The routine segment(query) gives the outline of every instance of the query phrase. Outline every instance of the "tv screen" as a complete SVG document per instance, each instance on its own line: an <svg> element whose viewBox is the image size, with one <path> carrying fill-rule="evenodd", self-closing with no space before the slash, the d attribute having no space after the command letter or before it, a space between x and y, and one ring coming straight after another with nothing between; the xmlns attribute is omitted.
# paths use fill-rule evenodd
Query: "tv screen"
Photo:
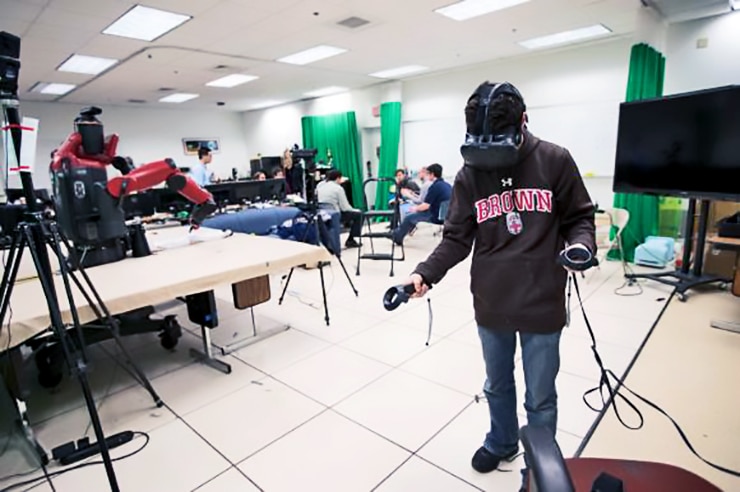
<svg viewBox="0 0 740 492"><path fill-rule="evenodd" d="M622 103L620 108L613 190L617 192L638 193L706 199L740 200L740 86L731 86L641 101Z"/></svg>

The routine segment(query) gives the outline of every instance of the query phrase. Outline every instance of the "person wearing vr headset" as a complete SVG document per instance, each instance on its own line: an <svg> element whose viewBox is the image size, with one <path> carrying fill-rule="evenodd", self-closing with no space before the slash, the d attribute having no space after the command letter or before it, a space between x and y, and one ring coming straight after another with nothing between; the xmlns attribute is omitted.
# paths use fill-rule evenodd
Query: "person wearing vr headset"
<svg viewBox="0 0 740 492"><path fill-rule="evenodd" d="M486 370L484 390L490 412L490 430L472 459L472 467L483 474L495 470L502 460L512 460L518 453L517 391L514 376L514 360L518 333L526 386L524 404L529 424L544 426L555 434L557 426L557 395L555 382L559 367L559 341L566 322L565 290L568 271L558 259L572 256L592 258L596 253L594 215L595 209L573 158L567 149L540 139L528 131L526 105L519 91L512 84L484 82L471 95L465 108L467 135L461 151L465 163L455 180L442 240L428 258L417 266L407 282L415 287L411 297L422 297L431 286L440 282L448 270L466 258L472 247L471 290Z"/></svg>

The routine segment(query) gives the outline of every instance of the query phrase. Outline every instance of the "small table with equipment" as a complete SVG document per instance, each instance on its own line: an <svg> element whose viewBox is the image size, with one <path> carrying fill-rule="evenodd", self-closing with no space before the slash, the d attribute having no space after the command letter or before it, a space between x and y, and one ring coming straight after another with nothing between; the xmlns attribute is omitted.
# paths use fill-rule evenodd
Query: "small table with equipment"
<svg viewBox="0 0 740 492"><path fill-rule="evenodd" d="M711 236L706 239L713 247L717 249L734 251L740 253L740 239L734 238L715 236ZM737 333L740 333L740 321L736 321L712 320L710 325L714 328L721 329ZM732 293L736 296L740 296L740 268L736 266L732 286Z"/></svg>

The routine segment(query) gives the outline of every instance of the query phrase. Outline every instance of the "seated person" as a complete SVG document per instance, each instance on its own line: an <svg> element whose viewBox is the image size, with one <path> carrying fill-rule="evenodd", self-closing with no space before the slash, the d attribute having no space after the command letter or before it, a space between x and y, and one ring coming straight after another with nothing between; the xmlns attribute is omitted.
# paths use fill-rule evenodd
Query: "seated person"
<svg viewBox="0 0 740 492"><path fill-rule="evenodd" d="M411 188L401 188L401 195L410 202L417 205L423 203L429 188L432 183L429 179L429 174L426 167L421 167L418 173L419 179L421 182L420 190L418 192L414 192Z"/></svg>
<svg viewBox="0 0 740 492"><path fill-rule="evenodd" d="M420 194L420 187L412 180L408 177L407 172L403 169L397 169L395 173L395 184L389 188L389 207L393 208L398 200L399 202L400 219L402 219L408 214L411 207L411 204L409 200L405 198L405 193Z"/></svg>
<svg viewBox="0 0 740 492"><path fill-rule="evenodd" d="M350 229L350 233L345 245L348 248L358 247L361 245L354 239L361 235L362 221L362 212L358 209L353 208L349 203L345 191L340 184L342 180L342 174L339 170L333 169L326 174L326 179L318 184L316 190L319 202L330 206L341 213L341 220L344 225L349 225Z"/></svg>
<svg viewBox="0 0 740 492"><path fill-rule="evenodd" d="M411 207L410 212L403 220L398 228L393 231L393 239L396 244L401 245L406 235L420 222L427 222L440 224L444 221L439 220L439 212L442 202L450 200L452 189L451 185L442 178L443 169L441 165L437 164L431 164L427 169L430 184L423 203Z"/></svg>
<svg viewBox="0 0 740 492"><path fill-rule="evenodd" d="M266 176L264 172L260 171L259 171L253 176L253 180L263 181L266 180Z"/></svg>

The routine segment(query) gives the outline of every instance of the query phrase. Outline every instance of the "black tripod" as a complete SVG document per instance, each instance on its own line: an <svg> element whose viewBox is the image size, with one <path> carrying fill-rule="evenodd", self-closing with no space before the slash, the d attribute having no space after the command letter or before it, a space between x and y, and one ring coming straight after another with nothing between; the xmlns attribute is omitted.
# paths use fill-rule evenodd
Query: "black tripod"
<svg viewBox="0 0 740 492"><path fill-rule="evenodd" d="M314 196L303 215L307 218L307 224L305 232L301 242L306 242L309 232L313 230L316 235L317 241L319 245L323 244L325 248L331 254L337 258L348 281L355 295L358 296L359 294L352 281L341 258L340 251L334 251L335 248L331 245L330 237L326 226L319 216L319 205ZM320 274L325 315L325 320L328 327L330 323L323 270L323 262L319 262L319 270ZM292 267L289 273L279 300L279 305L281 305L289 285L295 267ZM341 245L337 245L336 248L341 248Z"/></svg>
<svg viewBox="0 0 740 492"><path fill-rule="evenodd" d="M109 452L109 446L106 441L87 377L87 361L83 332L72 289L72 282L82 294L97 318L104 323L103 327L110 329L124 355L136 374L135 378L149 391L159 408L163 403L139 368L135 365L120 340L118 322L113 318L92 284L83 267L78 265L78 271L91 293L86 290L83 283L71 269L62 249L62 244L70 254L71 263L79 265L75 250L63 236L54 220L47 219L36 203L34 186L30 172L21 171L21 179L28 210L25 221L19 224L14 233L8 259L0 287L0 325L11 329L11 325L5 320L24 249L30 251L47 304L53 337L60 343L65 361L73 376L77 378L81 388L97 441L96 446L102 456L111 490L116 492L120 491L116 478ZM9 130L15 158L20 162L22 133L17 99L0 93L0 100L4 121L3 128ZM74 336L69 332L62 314L48 252L49 247L58 260L64 292L69 306ZM47 459L44 454L41 458L45 465Z"/></svg>

